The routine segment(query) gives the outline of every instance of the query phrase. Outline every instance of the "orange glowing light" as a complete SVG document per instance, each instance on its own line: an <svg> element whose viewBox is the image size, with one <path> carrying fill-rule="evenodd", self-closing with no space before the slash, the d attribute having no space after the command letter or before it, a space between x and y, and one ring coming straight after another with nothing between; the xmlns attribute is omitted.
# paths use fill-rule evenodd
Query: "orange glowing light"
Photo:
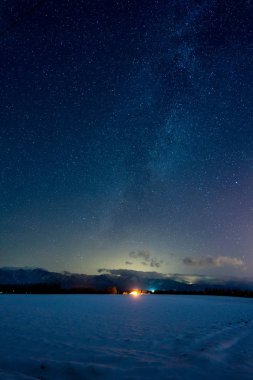
<svg viewBox="0 0 253 380"><path fill-rule="evenodd" d="M134 290L128 294L135 296L139 296L140 295L140 291L136 290Z"/></svg>

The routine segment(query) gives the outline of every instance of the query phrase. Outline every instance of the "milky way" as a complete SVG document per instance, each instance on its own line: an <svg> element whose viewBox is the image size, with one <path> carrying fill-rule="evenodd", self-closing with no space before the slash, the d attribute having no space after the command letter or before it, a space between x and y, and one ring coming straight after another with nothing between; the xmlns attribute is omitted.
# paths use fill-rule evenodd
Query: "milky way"
<svg viewBox="0 0 253 380"><path fill-rule="evenodd" d="M1 177L0 254L1 266L32 266L94 274L100 268L117 269L156 270L163 273L172 273L249 276L253 269L253 204L252 55L252 2L239 0L209 1L176 0L172 1L71 1L65 2L25 0L4 2L0 5L0 38L1 84L0 139Z"/></svg>

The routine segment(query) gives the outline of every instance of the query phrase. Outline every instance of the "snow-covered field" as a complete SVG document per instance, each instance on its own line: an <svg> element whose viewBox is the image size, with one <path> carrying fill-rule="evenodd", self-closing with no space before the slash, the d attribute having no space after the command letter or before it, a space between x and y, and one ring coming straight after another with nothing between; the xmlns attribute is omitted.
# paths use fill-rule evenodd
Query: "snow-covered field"
<svg viewBox="0 0 253 380"><path fill-rule="evenodd" d="M0 379L8 380L35 379L47 380L82 379L169 379L200 380L207 379L224 380L253 379L253 300L236 298L193 296L142 296L138 297L110 295L0 295Z"/></svg>

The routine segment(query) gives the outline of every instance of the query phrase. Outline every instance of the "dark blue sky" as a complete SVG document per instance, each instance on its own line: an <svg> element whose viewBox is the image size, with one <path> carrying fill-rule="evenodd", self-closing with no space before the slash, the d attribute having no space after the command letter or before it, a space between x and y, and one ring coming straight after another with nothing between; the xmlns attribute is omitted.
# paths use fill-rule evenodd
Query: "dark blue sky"
<svg viewBox="0 0 253 380"><path fill-rule="evenodd" d="M98 268L123 268L171 273L250 276L253 269L253 191L252 60L252 1L233 0L213 1L110 0L64 1L13 0L0 3L0 100L0 145L1 172L0 255L1 266L36 266L54 270L66 270L94 274Z"/></svg>

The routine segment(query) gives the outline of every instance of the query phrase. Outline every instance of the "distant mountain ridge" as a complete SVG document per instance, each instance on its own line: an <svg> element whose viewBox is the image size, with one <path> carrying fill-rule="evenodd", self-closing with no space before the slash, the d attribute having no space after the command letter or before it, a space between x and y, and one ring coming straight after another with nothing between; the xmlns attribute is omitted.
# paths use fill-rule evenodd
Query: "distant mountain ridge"
<svg viewBox="0 0 253 380"><path fill-rule="evenodd" d="M103 290L112 286L116 286L118 290L123 291L135 288L144 289L186 291L201 291L207 288L225 289L234 289L253 290L253 281L249 279L243 279L235 278L220 280L213 279L211 280L200 275L194 283L190 283L184 279L184 275L172 275L168 276L155 272L145 272L121 269L117 270L100 270L98 275L94 275L78 274L66 272L58 273L39 268L18 268L4 267L0 269L0 285L9 285L50 284L58 284L62 289L85 288L91 288L99 290Z"/></svg>

